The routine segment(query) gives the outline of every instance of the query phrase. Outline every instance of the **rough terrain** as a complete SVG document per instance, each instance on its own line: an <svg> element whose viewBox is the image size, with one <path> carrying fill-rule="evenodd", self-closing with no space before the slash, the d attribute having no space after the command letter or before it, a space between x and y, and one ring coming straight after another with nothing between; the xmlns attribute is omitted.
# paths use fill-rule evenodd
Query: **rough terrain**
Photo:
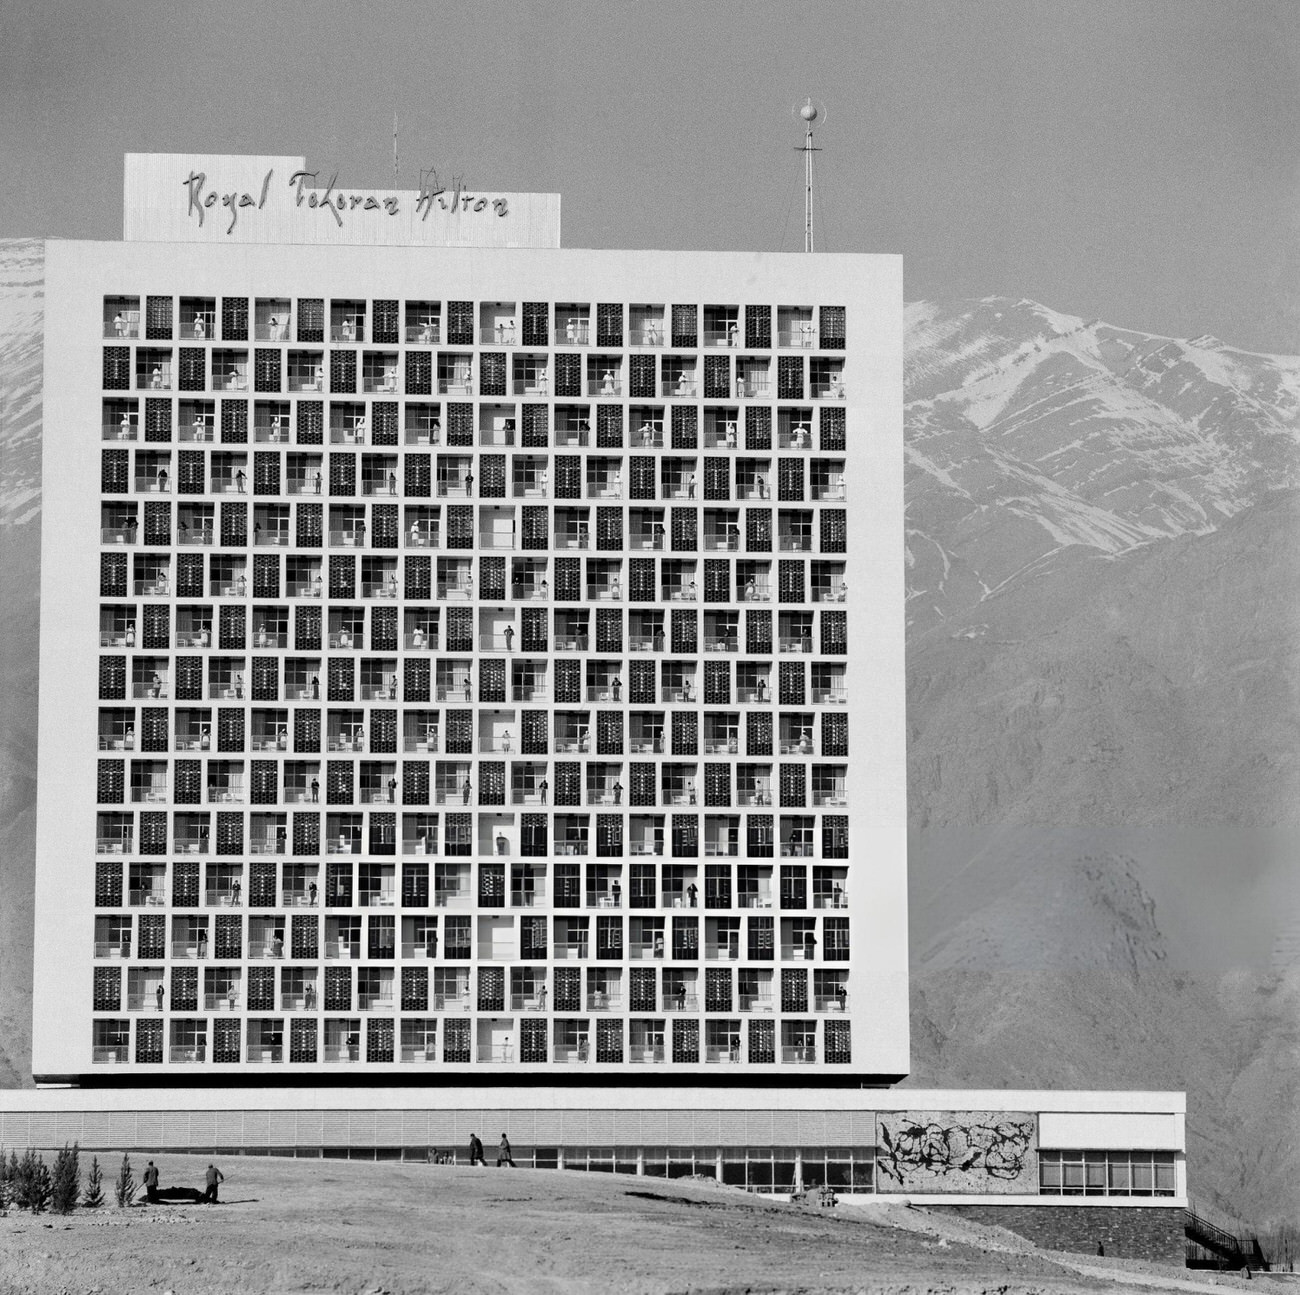
<svg viewBox="0 0 1300 1295"><path fill-rule="evenodd" d="M1245 1284L1229 1277L1216 1284L1172 1267L1040 1252L1011 1233L898 1206L844 1204L832 1211L791 1205L696 1181L582 1173L241 1157L223 1161L222 1205L106 1207L65 1217L23 1214L0 1218L0 1291L5 1295L114 1295L118 1292L334 1292L344 1295L564 1293L574 1295L760 1292L980 1295L1072 1295L1116 1289L1211 1291ZM163 1186L201 1184L204 1158L159 1156ZM138 1174L146 1159L132 1157Z"/></svg>

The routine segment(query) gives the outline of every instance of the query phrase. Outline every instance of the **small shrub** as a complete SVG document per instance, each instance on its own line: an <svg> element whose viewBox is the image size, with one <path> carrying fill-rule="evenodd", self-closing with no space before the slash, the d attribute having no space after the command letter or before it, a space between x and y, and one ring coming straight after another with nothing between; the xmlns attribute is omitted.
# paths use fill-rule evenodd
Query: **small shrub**
<svg viewBox="0 0 1300 1295"><path fill-rule="evenodd" d="M51 1182L51 1205L54 1212L65 1215L71 1212L77 1205L80 1193L79 1146L74 1143L70 1148L65 1142L65 1147L56 1154Z"/></svg>
<svg viewBox="0 0 1300 1295"><path fill-rule="evenodd" d="M103 1203L103 1196L102 1171L95 1156L88 1172L86 1185L81 1202L83 1208L99 1208Z"/></svg>
<svg viewBox="0 0 1300 1295"><path fill-rule="evenodd" d="M121 1166L114 1186L116 1203L119 1208L124 1208L129 1205L134 1194L135 1188L135 1182L130 1163L129 1154L124 1153Z"/></svg>

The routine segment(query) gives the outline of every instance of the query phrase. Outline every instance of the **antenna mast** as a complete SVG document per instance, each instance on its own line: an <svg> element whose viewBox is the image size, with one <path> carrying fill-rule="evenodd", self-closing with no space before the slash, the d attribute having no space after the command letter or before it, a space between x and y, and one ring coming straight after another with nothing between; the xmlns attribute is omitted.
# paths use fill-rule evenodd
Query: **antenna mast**
<svg viewBox="0 0 1300 1295"><path fill-rule="evenodd" d="M813 194L812 181L813 153L821 150L813 146L813 125L820 115L810 96L803 106L797 109L799 118L806 124L806 132L804 144L796 150L805 154L805 252L814 252L813 217Z"/></svg>
<svg viewBox="0 0 1300 1295"><path fill-rule="evenodd" d="M394 115L393 138L393 157L394 179L394 188L398 187L399 162L398 155L398 117L395 110Z"/></svg>

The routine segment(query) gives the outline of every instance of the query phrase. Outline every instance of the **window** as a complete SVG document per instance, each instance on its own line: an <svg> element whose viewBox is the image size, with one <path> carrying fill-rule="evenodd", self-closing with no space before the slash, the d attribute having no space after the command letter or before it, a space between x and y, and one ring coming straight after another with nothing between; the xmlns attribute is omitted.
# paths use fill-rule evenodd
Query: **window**
<svg viewBox="0 0 1300 1295"><path fill-rule="evenodd" d="M1087 1195L1174 1196L1176 1191L1176 1168L1174 1152L1127 1150L1039 1150L1039 1193L1045 1195Z"/></svg>

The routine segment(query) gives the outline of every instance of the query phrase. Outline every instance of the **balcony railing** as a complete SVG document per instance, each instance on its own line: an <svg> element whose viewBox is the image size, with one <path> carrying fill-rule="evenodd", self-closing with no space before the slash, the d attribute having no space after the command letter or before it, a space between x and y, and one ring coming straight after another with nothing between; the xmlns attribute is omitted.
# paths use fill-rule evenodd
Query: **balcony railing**
<svg viewBox="0 0 1300 1295"><path fill-rule="evenodd" d="M283 1045L274 1045L266 1046L256 1043L250 1043L246 1049L246 1061L252 1064L266 1064L279 1063L283 1061L284 1052Z"/></svg>
<svg viewBox="0 0 1300 1295"><path fill-rule="evenodd" d="M621 379L615 378L604 378L599 380L589 380L586 384L586 393L590 396L621 396L623 392Z"/></svg>
<svg viewBox="0 0 1300 1295"><path fill-rule="evenodd" d="M121 422L113 423L106 422L100 425L102 429L101 440L110 440L133 441L137 440L137 426L133 423L124 426Z"/></svg>
<svg viewBox="0 0 1300 1295"><path fill-rule="evenodd" d="M122 941L97 941L94 945L94 958L112 958L129 959L131 955L129 939Z"/></svg>
<svg viewBox="0 0 1300 1295"><path fill-rule="evenodd" d="M208 837L176 837L173 843L175 852L180 854L209 853L210 841Z"/></svg>
<svg viewBox="0 0 1300 1295"><path fill-rule="evenodd" d="M698 1010L698 998L694 992L679 994L669 992L664 994L661 1010L665 1012L694 1012Z"/></svg>
<svg viewBox="0 0 1300 1295"><path fill-rule="evenodd" d="M665 398L697 398L697 384L693 378L685 378L661 383L661 396Z"/></svg>
<svg viewBox="0 0 1300 1295"><path fill-rule="evenodd" d="M842 1012L848 1010L848 995L845 991L843 994L820 994L814 995L813 1006L815 1012Z"/></svg>
<svg viewBox="0 0 1300 1295"><path fill-rule="evenodd" d="M717 960L734 961L739 959L740 955L739 939L722 943L706 942L705 946L705 958L709 960Z"/></svg>
<svg viewBox="0 0 1300 1295"><path fill-rule="evenodd" d="M204 1010L211 1011L234 1011L239 1009L241 1005L240 995L237 989L232 989L225 992L205 993L203 998Z"/></svg>
<svg viewBox="0 0 1300 1295"><path fill-rule="evenodd" d="M547 899L547 890L545 884L540 880L534 883L532 889L515 887L510 891L510 902L512 907L532 907L545 906Z"/></svg>
<svg viewBox="0 0 1300 1295"><path fill-rule="evenodd" d="M237 907L242 906L242 887L235 889L230 884L224 887L204 889L204 904L208 907Z"/></svg>
<svg viewBox="0 0 1300 1295"><path fill-rule="evenodd" d="M733 1048L728 1046L706 1045L704 1051L704 1061L709 1064L735 1064L741 1062L742 1054L740 1047Z"/></svg>
<svg viewBox="0 0 1300 1295"><path fill-rule="evenodd" d="M592 1054L589 1045L584 1043L574 1045L566 1044L553 1044L552 1059L557 1064L582 1064L589 1061Z"/></svg>
<svg viewBox="0 0 1300 1295"><path fill-rule="evenodd" d="M631 943L627 946L629 957L633 960L664 959L665 954L664 944L661 938L651 943Z"/></svg>
<svg viewBox="0 0 1300 1295"><path fill-rule="evenodd" d="M813 349L815 342L815 336L811 320L805 324L796 324L792 327L778 328L777 333L777 347L782 348Z"/></svg>
<svg viewBox="0 0 1300 1295"><path fill-rule="evenodd" d="M512 1043L486 1045L482 1044L477 1046L476 1055L478 1062L504 1064L514 1062L514 1048Z"/></svg>
<svg viewBox="0 0 1300 1295"><path fill-rule="evenodd" d="M665 327L661 324L649 324L629 329L628 344L632 346L663 346L665 342Z"/></svg>
<svg viewBox="0 0 1300 1295"><path fill-rule="evenodd" d="M765 992L758 994L747 994L743 993L738 996L738 1006L741 1013L758 1012L770 1012L774 1010L774 1001L770 992Z"/></svg>
<svg viewBox="0 0 1300 1295"><path fill-rule="evenodd" d="M666 1054L665 1048L662 1044L656 1045L646 1045L630 1044L627 1053L627 1059L629 1063L638 1064L656 1064L664 1062Z"/></svg>
<svg viewBox="0 0 1300 1295"><path fill-rule="evenodd" d="M440 343L440 321L432 321L416 325L406 325L404 332L404 339L407 345L435 345Z"/></svg>
<svg viewBox="0 0 1300 1295"><path fill-rule="evenodd" d="M804 942L790 944L785 942L781 946L781 960L786 961L815 961L817 945Z"/></svg>
<svg viewBox="0 0 1300 1295"><path fill-rule="evenodd" d="M95 1045L92 1050L92 1061L96 1064L127 1064L129 1060L129 1045L119 1045L103 1046Z"/></svg>
<svg viewBox="0 0 1300 1295"><path fill-rule="evenodd" d="M168 786L164 783L150 786L133 786L130 790L130 799L132 803L162 803L168 800Z"/></svg>
<svg viewBox="0 0 1300 1295"><path fill-rule="evenodd" d="M206 958L208 954L208 941L183 940L185 941L173 941L170 946L170 956L174 959L193 960Z"/></svg>
<svg viewBox="0 0 1300 1295"><path fill-rule="evenodd" d="M781 1046L781 1063L786 1064L815 1064L817 1060L817 1051L815 1045L798 1045L794 1046Z"/></svg>
<svg viewBox="0 0 1300 1295"><path fill-rule="evenodd" d="M842 379L836 378L812 382L810 390L812 398L826 400L846 400L846 390Z"/></svg>
<svg viewBox="0 0 1300 1295"><path fill-rule="evenodd" d="M634 549L660 551L665 548L665 536L662 530L655 532L639 531L633 530L630 534L630 547Z"/></svg>
<svg viewBox="0 0 1300 1295"><path fill-rule="evenodd" d="M623 1007L623 1001L620 994L607 992L594 992L586 995L585 1004L585 1010L592 1011L621 1011Z"/></svg>
<svg viewBox="0 0 1300 1295"><path fill-rule="evenodd" d="M510 996L510 1006L512 1011L542 1011L547 1009L544 997L544 990L539 989L528 993L515 993Z"/></svg>

